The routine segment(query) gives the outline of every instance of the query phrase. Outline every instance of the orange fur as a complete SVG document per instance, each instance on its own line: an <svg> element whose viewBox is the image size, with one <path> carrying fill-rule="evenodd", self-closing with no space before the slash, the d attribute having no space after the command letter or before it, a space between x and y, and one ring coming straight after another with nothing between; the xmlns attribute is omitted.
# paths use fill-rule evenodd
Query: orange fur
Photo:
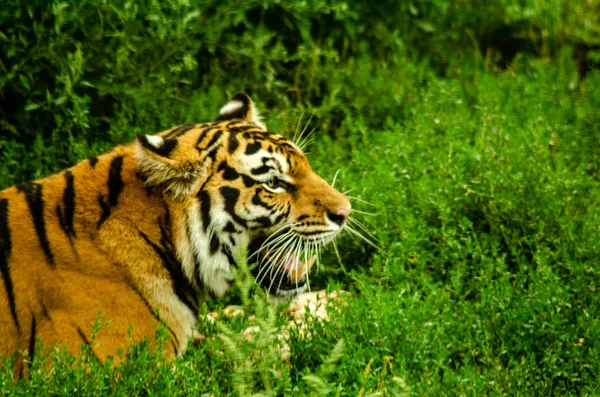
<svg viewBox="0 0 600 397"><path fill-rule="evenodd" d="M248 97L238 94L233 105L224 108L217 122L176 127L153 137L139 137L138 142L118 147L104 155L84 161L66 171L29 184L12 187L0 192L0 317L0 358L21 350L33 355L38 338L47 347L57 343L78 354L82 343L88 343L99 311L103 322L111 322L97 334L91 350L101 361L145 337L152 339L160 322L164 322L169 332L169 341L164 347L168 358L182 353L196 326L198 305L207 294L219 296L227 286L235 267L231 257L259 236L269 236L285 225L307 236L318 235L324 241L337 233L345 220L335 215L339 209L351 209L348 200L314 173L306 158L296 146L278 135L267 133L256 117L256 110ZM16 376L27 374L26 361L19 357L16 364ZM285 191L276 186L280 177L286 179ZM260 154L249 154L259 145Z"/></svg>

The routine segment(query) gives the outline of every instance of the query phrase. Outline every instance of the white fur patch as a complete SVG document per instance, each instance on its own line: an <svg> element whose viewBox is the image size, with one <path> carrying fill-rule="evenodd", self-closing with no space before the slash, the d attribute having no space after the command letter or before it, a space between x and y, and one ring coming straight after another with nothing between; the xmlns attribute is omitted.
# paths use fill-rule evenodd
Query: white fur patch
<svg viewBox="0 0 600 397"><path fill-rule="evenodd" d="M185 219L177 223L177 235L176 242L177 240L176 248L178 256L182 264L183 270L186 276L190 280L195 280L195 270L196 272L195 259L187 231L187 226Z"/></svg>
<svg viewBox="0 0 600 397"><path fill-rule="evenodd" d="M243 106L243 102L236 100L232 101L231 101L221 108L219 114L222 115L233 113L238 110Z"/></svg>
<svg viewBox="0 0 600 397"><path fill-rule="evenodd" d="M168 278L152 276L147 276L136 279L144 296L147 296L152 307L160 307L160 317L171 325L175 332L182 329L184 336L178 335L179 341L179 346L177 346L180 356L185 351L188 339L192 337L193 331L197 325L197 321L195 316L188 306L182 303L174 292L173 287L173 281Z"/></svg>
<svg viewBox="0 0 600 397"><path fill-rule="evenodd" d="M164 144L164 140L162 137L153 135L146 135L146 140L147 138L148 143L156 148L159 148L163 146Z"/></svg>
<svg viewBox="0 0 600 397"><path fill-rule="evenodd" d="M200 267L198 270L202 279L206 286L212 290L216 296L222 296L229 287L230 282L233 278L231 269L227 259L222 253L216 253L214 256L210 254L210 240L212 233L214 233L215 222L212 223L205 234L202 223L199 218L199 210L200 205L198 201L195 201L188 210L187 215L191 242L197 257L197 261Z"/></svg>
<svg viewBox="0 0 600 397"><path fill-rule="evenodd" d="M284 175L282 176L286 177L289 172L288 162L287 161L285 157L280 155L281 154L273 153L272 155L274 159L278 162L281 168Z"/></svg>

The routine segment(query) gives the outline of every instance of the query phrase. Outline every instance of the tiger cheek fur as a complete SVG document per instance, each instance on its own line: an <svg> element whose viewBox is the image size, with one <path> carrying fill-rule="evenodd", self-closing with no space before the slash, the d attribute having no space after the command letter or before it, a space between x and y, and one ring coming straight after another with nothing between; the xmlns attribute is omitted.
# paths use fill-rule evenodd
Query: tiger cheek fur
<svg viewBox="0 0 600 397"><path fill-rule="evenodd" d="M165 324L169 337L164 347L167 358L180 355L193 335L201 302L207 296L222 296L234 278L237 257L249 247L250 259L259 263L257 280L275 294L286 295L303 291L305 282L300 256L303 252L327 243L341 230L350 211L349 201L314 173L301 150L282 136L267 132L252 101L244 94L236 94L213 123L181 125L156 135L140 135L133 144L118 147L105 155L90 158L63 172L33 183L26 183L0 192L0 293L6 297L0 300L0 358L22 350L33 356L38 339L48 348L56 342L78 355L81 344L91 344L92 325L100 312L103 322L111 322L96 335L91 351L101 361L124 350L128 344L147 337L152 341L159 323ZM19 356L15 365L15 377L27 375L28 361Z"/></svg>

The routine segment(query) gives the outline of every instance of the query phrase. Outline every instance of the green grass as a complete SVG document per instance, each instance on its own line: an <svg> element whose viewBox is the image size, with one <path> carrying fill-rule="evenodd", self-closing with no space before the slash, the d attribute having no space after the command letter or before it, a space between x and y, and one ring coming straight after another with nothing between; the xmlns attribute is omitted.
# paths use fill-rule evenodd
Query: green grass
<svg viewBox="0 0 600 397"><path fill-rule="evenodd" d="M267 308L259 291L249 297L237 288L225 300L206 303L205 312L239 301L263 323L262 342L241 342L238 333L252 323L240 318L217 325L202 323L199 331L214 339L189 349L182 358L168 364L143 345L131 347L126 363L116 368L101 366L86 355L79 363L63 354L50 372L37 361L30 379L13 384L9 364L0 371L0 394L11 395L269 395L313 395L550 396L600 395L600 302L598 298L600 223L600 70L580 67L583 46L592 67L598 50L592 2L578 2L559 16L552 2L489 2L489 9L461 8L445 1L417 3L381 16L366 6L319 2L298 6L285 2L273 8L255 3L242 7L207 5L201 12L217 12L221 19L210 25L181 24L194 6L149 4L134 17L119 7L113 12L82 0L82 10L66 7L62 25L43 37L69 56L51 58L42 43L29 52L36 66L47 71L28 69L51 94L26 89L18 71L0 81L3 96L0 177L2 187L55 172L91 154L97 154L142 132L151 133L183 122L211 120L228 96L240 90L251 91L271 129L292 136L298 122L316 128L309 156L315 170L330 182L339 169L336 187L352 196L354 209L375 214L354 214L379 242L380 251L347 233L338 240L341 265L332 249L325 252L319 272L311 278L313 289L347 289L353 294L347 305L326 324L314 324L310 341L292 332L290 362L285 363L263 345L285 321L283 313ZM531 39L530 49L510 59L484 35L495 29L509 29L509 37ZM172 42L186 45L164 62L143 55L163 51ZM99 13L108 21L103 31L92 23L82 32L73 28ZM23 109L31 100L44 106L10 114L9 98L20 98ZM27 22L3 33L12 40ZM56 103L68 81L72 85L63 102ZM80 40L81 55L73 38L88 35L98 40ZM99 61L124 62L114 69ZM283 14L284 27L273 22ZM227 334L226 344L216 336Z"/></svg>
<svg viewBox="0 0 600 397"><path fill-rule="evenodd" d="M600 353L597 261L600 237L600 196L598 188L598 152L600 116L599 74L595 72L579 82L566 56L563 65L537 61L527 63L528 71L522 74L480 75L467 94L460 79L432 79L410 93L410 106L402 103L403 113L390 113L376 130L364 125L359 114L348 114L339 129L316 130L310 156L316 170L330 181L339 168L338 187L353 190L350 195L369 202L354 201L355 208L375 215L355 215L381 243L380 252L349 235L339 240L343 269L331 251L324 256L322 268L313 281L313 288L344 288L354 293L347 306L326 325L315 325L311 341L293 336L291 363L252 356L252 343L240 347L241 356L256 372L244 377L255 392L265 387L259 368L270 365L273 394L308 393L311 378L339 340L345 341L341 357L318 390L330 390L333 395L367 395L376 391L414 395L593 395L599 393ZM181 395L209 393L234 394L240 368L218 341L190 348L184 356L169 366L143 348L133 348L133 358L115 370L88 362L94 369L90 374L63 361L51 373L35 370L30 381L11 386L9 368L0 375L1 390L9 394L140 394ZM295 112L274 122L284 128L296 119ZM237 332L249 325L244 320L226 325ZM202 331L213 336L222 331L204 323ZM374 84L396 83L385 76ZM210 303L211 308L225 305L227 301Z"/></svg>

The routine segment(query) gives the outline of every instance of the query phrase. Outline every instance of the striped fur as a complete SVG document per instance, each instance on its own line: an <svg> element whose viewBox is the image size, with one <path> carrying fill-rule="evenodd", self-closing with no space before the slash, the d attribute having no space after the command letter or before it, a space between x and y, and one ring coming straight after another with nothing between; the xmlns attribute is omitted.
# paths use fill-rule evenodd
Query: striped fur
<svg viewBox="0 0 600 397"><path fill-rule="evenodd" d="M127 343L154 336L157 324L163 321L171 336L165 352L168 358L181 354L193 335L201 302L207 296L222 296L234 277L236 259L250 246L253 250L283 229L290 231L298 241L312 241L313 246L326 243L338 233L350 208L348 200L315 174L299 148L281 136L267 132L251 100L243 94L238 94L222 110L216 122L178 126L154 136L139 136L136 143L118 147L104 155L90 158L63 172L32 183L26 183L0 192L0 314L0 358L20 351L33 355L39 338L46 347L58 343L77 355L82 344L89 344L92 327L100 310L103 321L111 321L97 336L91 350L101 361L125 348ZM291 270L275 268L277 257L266 260L273 268L260 279L274 295L303 290L304 279L291 282L284 275ZM16 377L27 373L27 361L20 356L16 364ZM268 280L279 276L277 287Z"/></svg>

